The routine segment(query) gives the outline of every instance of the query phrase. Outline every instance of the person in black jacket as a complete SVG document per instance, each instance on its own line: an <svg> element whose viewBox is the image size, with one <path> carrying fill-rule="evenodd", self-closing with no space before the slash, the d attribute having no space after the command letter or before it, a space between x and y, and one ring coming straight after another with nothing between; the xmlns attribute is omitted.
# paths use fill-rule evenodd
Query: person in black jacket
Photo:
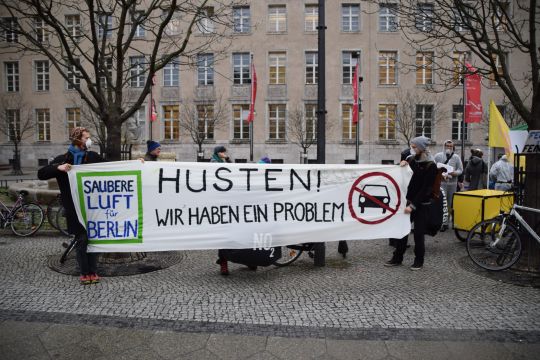
<svg viewBox="0 0 540 360"><path fill-rule="evenodd" d="M404 211L407 214L411 214L411 221L414 225L415 259L413 265L409 268L412 270L419 270L423 267L425 250L424 239L427 224L428 214L428 209L427 205L431 200L433 188L437 173L437 168L431 157L426 150L429 143L429 138L421 136L414 138L410 141L411 152L412 156L407 159L400 162L400 166L404 166L409 165L413 171L413 175L408 186L406 195L407 205ZM404 254L407 248L408 234L397 241L395 250L391 259L385 263L385 266L398 266L402 264Z"/></svg>
<svg viewBox="0 0 540 360"><path fill-rule="evenodd" d="M100 278L97 274L97 254L87 252L88 239L85 227L79 221L75 209L71 194L70 185L67 173L71 170L72 165L76 165L103 162L103 158L96 153L88 150L91 145L90 133L85 127L76 127L73 130L70 138L72 142L66 153L58 156L52 160L50 164L38 170L38 178L41 180L47 180L53 178L57 180L61 194L62 204L65 209L69 233L77 237L76 256L81 275L80 282L84 285L99 282Z"/></svg>

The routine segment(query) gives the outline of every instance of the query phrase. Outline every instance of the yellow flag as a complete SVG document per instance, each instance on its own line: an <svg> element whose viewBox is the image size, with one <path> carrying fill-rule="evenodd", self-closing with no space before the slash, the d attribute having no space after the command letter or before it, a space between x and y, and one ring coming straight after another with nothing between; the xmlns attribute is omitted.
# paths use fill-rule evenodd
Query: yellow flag
<svg viewBox="0 0 540 360"><path fill-rule="evenodd" d="M513 152L511 148L511 144L509 132L509 128L496 106L493 100L491 99L489 109L489 147L501 147L505 148L505 152L510 162L513 158Z"/></svg>

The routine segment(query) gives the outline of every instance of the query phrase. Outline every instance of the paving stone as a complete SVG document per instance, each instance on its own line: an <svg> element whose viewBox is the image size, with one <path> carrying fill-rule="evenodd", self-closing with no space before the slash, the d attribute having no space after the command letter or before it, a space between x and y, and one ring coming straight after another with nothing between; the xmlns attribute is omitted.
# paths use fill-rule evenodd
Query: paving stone
<svg viewBox="0 0 540 360"><path fill-rule="evenodd" d="M4 359L21 359L32 356L37 356L43 354L48 354L45 348L39 340L37 336L32 337L28 337L22 338L9 343L0 344L0 357Z"/></svg>
<svg viewBox="0 0 540 360"><path fill-rule="evenodd" d="M95 327L76 325L72 325L54 324L47 328L43 333L39 335L39 338L45 347L49 350L59 348L65 348L69 346L76 348L80 343L86 343L88 338L90 338L94 335L98 334L99 328Z"/></svg>
<svg viewBox="0 0 540 360"><path fill-rule="evenodd" d="M389 355L386 345L383 341L369 341L337 340L327 339L326 341L327 353L332 357L336 359L350 359L375 360L382 359Z"/></svg>
<svg viewBox="0 0 540 360"><path fill-rule="evenodd" d="M211 334L207 343L207 349L213 353L221 359L244 359L264 350L266 345L266 338L259 336L235 336L216 334Z"/></svg>
<svg viewBox="0 0 540 360"><path fill-rule="evenodd" d="M455 357L450 356L449 350L444 342L428 341L386 341L386 345L388 350L389 355L401 360L434 359L454 359Z"/></svg>
<svg viewBox="0 0 540 360"><path fill-rule="evenodd" d="M513 357L525 360L535 360L539 358L540 350L540 344L532 344L524 343L520 344L514 343L503 343L504 347L508 349L513 355Z"/></svg>
<svg viewBox="0 0 540 360"><path fill-rule="evenodd" d="M177 359L186 354L205 348L209 335L205 334L179 333L158 331L154 333L154 334L149 345L159 356L165 359Z"/></svg>
<svg viewBox="0 0 540 360"><path fill-rule="evenodd" d="M458 358L461 360L490 360L494 359L501 360L514 359L514 355L503 343L481 342L448 342L447 344L451 358Z"/></svg>
<svg viewBox="0 0 540 360"><path fill-rule="evenodd" d="M287 338L275 337L269 337L266 348L267 351L281 359L300 359L298 358L308 359L315 358L326 353L326 345L324 339Z"/></svg>
<svg viewBox="0 0 540 360"><path fill-rule="evenodd" d="M216 360L216 354L213 353L207 349L201 349L188 354L184 355L182 359L189 360Z"/></svg>
<svg viewBox="0 0 540 360"><path fill-rule="evenodd" d="M31 338L38 335L46 330L50 325L42 323L33 323L7 320L0 323L0 345L20 340L26 338Z"/></svg>

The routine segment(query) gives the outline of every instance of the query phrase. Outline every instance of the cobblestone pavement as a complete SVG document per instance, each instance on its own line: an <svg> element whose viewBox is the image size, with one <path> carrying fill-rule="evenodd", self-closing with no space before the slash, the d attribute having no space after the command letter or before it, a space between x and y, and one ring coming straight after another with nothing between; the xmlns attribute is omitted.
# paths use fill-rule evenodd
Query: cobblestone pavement
<svg viewBox="0 0 540 360"><path fill-rule="evenodd" d="M406 266L387 268L382 265L392 254L386 240L349 242L350 252L345 260L337 254L337 243L327 243L327 267L316 269L306 255L287 268L261 268L254 273L239 265L231 264L229 277L219 276L215 251L185 251L180 263L164 270L134 276L105 278L100 284L82 287L75 277L56 273L46 266L48 256L60 254L62 239L52 236L16 238L2 231L0 239L0 354L11 354L15 358L66 358L83 350L92 358L118 358L120 353L126 358L246 358L417 358L535 358L540 350L540 290L495 281L466 270L460 264L466 255L465 247L449 231L427 240L425 269L413 272ZM405 264L412 263L413 251L407 251Z"/></svg>

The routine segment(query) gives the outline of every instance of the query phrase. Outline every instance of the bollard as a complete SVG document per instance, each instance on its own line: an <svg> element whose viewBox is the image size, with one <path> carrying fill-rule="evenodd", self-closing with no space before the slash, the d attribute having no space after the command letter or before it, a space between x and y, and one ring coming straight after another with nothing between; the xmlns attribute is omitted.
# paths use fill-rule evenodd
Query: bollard
<svg viewBox="0 0 540 360"><path fill-rule="evenodd" d="M314 266L320 267L324 267L325 265L325 244L324 242L322 243L316 243L314 246Z"/></svg>

